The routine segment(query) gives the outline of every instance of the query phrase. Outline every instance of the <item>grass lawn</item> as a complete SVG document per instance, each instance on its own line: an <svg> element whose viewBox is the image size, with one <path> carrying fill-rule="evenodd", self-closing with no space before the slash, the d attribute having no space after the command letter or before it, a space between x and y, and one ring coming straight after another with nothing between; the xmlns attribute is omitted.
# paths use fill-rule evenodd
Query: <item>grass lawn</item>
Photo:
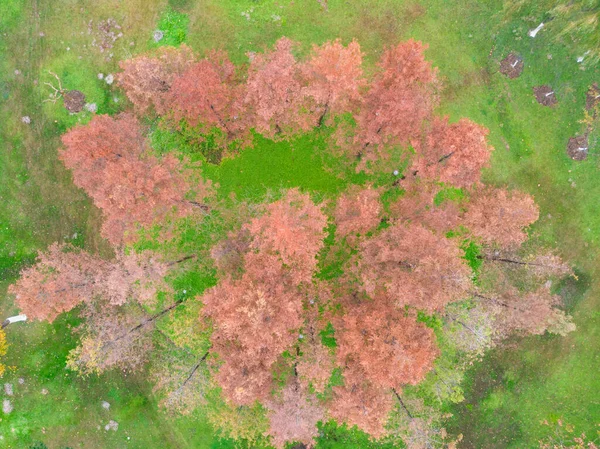
<svg viewBox="0 0 600 449"><path fill-rule="evenodd" d="M217 0L99 0L2 0L0 10L0 292L4 292L23 265L32 262L36 251L55 241L68 241L107 255L109 248L98 236L100 214L74 185L55 155L61 133L78 121L90 120L90 112L69 116L60 103L42 102L51 91L43 82L54 82L49 70L59 75L65 88L82 90L100 113L117 113L126 103L119 90L97 77L118 71L117 61L156 46L151 37L158 27L172 29L169 39L184 40L200 53L213 48L227 49L236 63L245 63L247 51L261 51L283 35L300 42L297 52L304 55L313 44L340 37L344 42L356 38L365 52L368 72L385 46L413 36L430 44L427 52L445 83L441 110L454 120L465 116L488 127L495 150L485 181L521 189L534 195L542 213L532 232L537 241L557 247L559 254L575 265L579 278L559 288L574 314L578 330L565 338L535 337L514 340L492 352L467 375L465 402L452 408L451 431L463 433L463 448L533 448L548 430L541 421L559 418L592 435L600 421L600 376L596 375L600 355L600 265L599 162L595 156L583 162L570 161L565 151L568 138L581 131L586 88L600 77L597 68L582 70L571 50L554 42L545 30L532 40L526 32L539 24L535 9L523 12L522 18L506 19L499 0L348 1L329 0L325 11L318 1ZM218 438L200 417L170 418L160 411L143 376L130 377L118 372L80 380L64 368L66 353L76 344L68 329L77 321L68 315L52 324L17 324L6 329L10 345L7 363L14 366L2 381L14 384L13 413L0 416L0 447L22 448L41 440L50 448L231 448L233 443ZM204 173L219 182L224 196L234 191L241 198L258 198L269 189L298 186L328 197L343 189L345 181L328 171L321 157L326 140L315 134L290 142L274 143L260 138L253 148L219 166L207 166ZM327 427L318 448L368 447L362 435ZM499 62L509 51L518 51L526 61L522 77L511 81L497 73ZM100 20L114 19L123 35L101 53L98 45L105 37L96 28ZM560 104L548 109L536 103L531 88L548 83L555 89ZM2 317L16 311L8 297L0 303ZM111 418L120 424L117 432L103 429ZM20 120L24 115L32 118L29 126ZM102 409L101 401L109 401L110 410Z"/></svg>

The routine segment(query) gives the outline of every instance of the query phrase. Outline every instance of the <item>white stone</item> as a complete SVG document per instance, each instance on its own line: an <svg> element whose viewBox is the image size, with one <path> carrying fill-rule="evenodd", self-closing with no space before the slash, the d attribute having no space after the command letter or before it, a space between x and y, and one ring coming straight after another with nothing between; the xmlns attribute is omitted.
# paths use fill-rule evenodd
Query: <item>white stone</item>
<svg viewBox="0 0 600 449"><path fill-rule="evenodd" d="M84 107L86 110L92 113L96 113L98 108L96 103L86 103Z"/></svg>
<svg viewBox="0 0 600 449"><path fill-rule="evenodd" d="M30 124L31 122L31 118L28 116L23 116L21 119L22 122L26 124Z"/></svg>
<svg viewBox="0 0 600 449"><path fill-rule="evenodd" d="M9 396L13 396L14 392L13 391L13 385L10 383L5 383L4 385L4 389L5 393Z"/></svg>
<svg viewBox="0 0 600 449"><path fill-rule="evenodd" d="M538 32L543 28L544 24L543 22L534 29L529 31L528 34L530 37L535 38Z"/></svg>
<svg viewBox="0 0 600 449"><path fill-rule="evenodd" d="M98 79L102 80L104 78L104 74L102 73L98 73L97 75Z"/></svg>
<svg viewBox="0 0 600 449"><path fill-rule="evenodd" d="M164 37L164 32L160 30L155 30L153 33L153 39L155 43L157 43L161 41Z"/></svg>
<svg viewBox="0 0 600 449"><path fill-rule="evenodd" d="M106 401L102 401L102 407L107 410L110 409L110 403L109 403Z"/></svg>
<svg viewBox="0 0 600 449"><path fill-rule="evenodd" d="M108 74L105 78L105 82L109 85L111 85L114 81L114 76L112 74Z"/></svg>
<svg viewBox="0 0 600 449"><path fill-rule="evenodd" d="M12 412L13 411L13 407L10 401L11 400L5 399L3 401L3 405L2 409L4 414L8 414Z"/></svg>

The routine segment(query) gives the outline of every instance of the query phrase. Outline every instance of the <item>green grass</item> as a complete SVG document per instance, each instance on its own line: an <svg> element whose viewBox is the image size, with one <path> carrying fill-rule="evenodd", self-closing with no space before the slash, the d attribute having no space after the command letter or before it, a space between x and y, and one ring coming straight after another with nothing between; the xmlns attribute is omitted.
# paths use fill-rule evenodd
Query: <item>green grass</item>
<svg viewBox="0 0 600 449"><path fill-rule="evenodd" d="M313 44L340 37L345 43L356 37L365 52L368 73L385 46L413 36L430 44L426 54L438 68L445 85L440 112L455 120L465 116L488 127L495 150L485 181L533 193L542 213L531 234L537 243L557 247L560 254L576 266L580 278L561 290L574 313L578 330L566 338L534 337L512 340L506 348L497 349L466 374L465 402L453 407L452 431L464 433L463 448L532 448L547 431L540 421L559 417L590 434L600 421L598 358L600 351L599 276L600 232L598 158L573 163L565 154L567 138L581 131L585 93L589 84L600 79L597 68L580 69L570 48L561 46L545 32L532 39L525 34L536 17L504 19L499 0L354 1L328 0L328 12L316 1L288 2L241 0L81 1L5 0L0 5L0 32L8 34L0 42L0 272L2 293L21 267L31 263L36 251L55 241L75 241L89 250L109 254L109 249L98 236L100 215L55 158L61 131L90 115L69 116L60 104L41 103L50 92L42 83L51 80L47 70L55 71L68 89L79 89L105 113L115 113L127 106L119 90L97 79L97 73L116 73L117 61L153 47L152 31L169 31L161 44L186 42L201 54L212 48L225 48L236 63L247 63L246 51L262 51L283 35L300 42L296 53L304 56ZM228 448L232 443L217 438L199 416L173 419L158 410L149 387L140 377L113 372L99 378L78 379L64 369L65 353L76 344L66 327L73 319L65 316L52 325L35 324L9 326L9 362L16 368L2 379L15 385L14 412L0 421L5 446L19 448L41 440L51 449L67 446L88 448L151 447ZM219 195L224 199L234 192L239 200L260 200L267 192L297 186L322 198L333 198L350 182L365 182L349 172L336 173L327 155L326 133L315 133L286 143L257 138L254 147L218 165L203 164L203 174L219 183ZM86 23L112 17L123 27L124 37L116 43L108 60L92 46ZM326 425L318 448L383 447L366 442L364 434ZM518 51L526 61L522 77L511 81L497 73L498 63L509 51ZM173 281L178 290L191 285L191 292L201 291L215 281L207 271L201 275L183 274ZM547 83L556 90L560 104L549 110L533 100L532 87ZM188 224L180 248L206 245L210 232ZM16 310L8 298L0 303L3 316ZM103 430L108 418L119 422L119 432ZM173 136L162 136L165 149L174 145ZM460 200L458 193L449 192L440 200ZM112 403L109 414L99 406L102 399ZM20 123L23 115L32 117L32 125ZM466 258L474 255L473 248L466 247ZM27 380L22 387L15 381L19 376Z"/></svg>

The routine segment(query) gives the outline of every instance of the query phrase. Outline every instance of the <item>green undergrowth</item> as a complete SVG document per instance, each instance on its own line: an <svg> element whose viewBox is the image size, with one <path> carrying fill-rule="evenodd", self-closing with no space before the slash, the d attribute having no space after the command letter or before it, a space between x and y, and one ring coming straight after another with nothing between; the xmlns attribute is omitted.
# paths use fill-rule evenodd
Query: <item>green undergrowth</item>
<svg viewBox="0 0 600 449"><path fill-rule="evenodd" d="M110 248L98 235L100 215L57 159L60 134L69 127L89 120L91 114L68 115L61 103L42 102L52 90L42 83L54 80L49 70L58 74L65 88L81 90L100 112L114 114L129 107L120 90L97 77L117 72L117 61L156 47L151 36L156 29L166 33L159 45L177 45L184 41L201 55L214 48L227 50L236 64L248 64L247 52L265 50L283 35L299 42L296 53L304 57L313 44L340 37L345 44L356 37L364 51L366 72L371 74L384 46L412 37L428 42L427 57L437 66L444 85L440 114L447 114L453 122L464 116L487 127L495 151L484 181L532 193L540 207L540 218L530 231L536 245L556 247L559 254L574 264L576 275L554 286L566 309L574 314L578 330L565 338L542 336L511 340L506 346L496 349L465 373L465 381L444 400L444 409L454 414L449 430L463 434L461 448L533 448L547 432L541 421L560 417L591 435L599 421L597 355L600 351L598 260L600 233L598 157L575 163L566 156L566 142L581 131L587 86L599 79L597 68L577 65L572 47L558 44L545 30L533 40L525 34L541 20L533 2L522 14L505 18L499 1L451 0L352 2L341 0L294 2L239 0L78 1L5 0L0 3L0 46L0 209L0 283L2 294L21 268L32 263L37 251L56 241L72 242L90 251L110 256ZM139 376L114 371L99 377L78 378L64 368L66 355L77 343L69 329L78 323L74 313L63 316L51 325L35 323L7 327L10 370L1 381L14 384L13 412L0 420L0 434L6 447L22 448L40 441L50 448L233 448L233 442L217 437L199 414L174 419L160 411L149 385ZM160 155L173 150L201 164L202 175L218 184L217 200L257 203L286 188L299 187L320 202L332 202L350 183L383 185L385 209L403 192L391 186L395 161L381 178L354 174L353 168L332 158L327 129L286 141L275 142L255 135L253 146L232 157L220 157L210 140L203 146L153 125L152 146ZM198 260L186 262L169 280L178 300L189 301L217 281L207 250L233 226L215 213L201 220L187 219L175 223L183 231L178 239L164 242L151 230L142 236L135 249L161 249L167 254L197 254ZM369 441L364 433L329 423L322 425L317 447L330 449L390 447ZM123 36L106 55L93 46L87 23L113 18L122 26ZM510 81L497 72L499 61L512 50L524 57L525 68L521 77ZM322 258L320 276L330 280L342 274L342 260L352 255L342 249L335 257ZM535 103L532 88L547 83L555 89L559 103L552 109ZM479 248L472 242L464 242L465 260L477 273ZM436 198L436 203L462 200L462 192L446 188ZM17 312L10 297L0 303L3 316ZM333 326L321 336L328 346L336 345ZM110 418L120 423L118 432L103 430ZM445 346L439 369L453 356ZM100 407L103 399L112 404L109 412ZM31 116L31 125L21 123L22 116ZM466 401L452 405L463 394Z"/></svg>

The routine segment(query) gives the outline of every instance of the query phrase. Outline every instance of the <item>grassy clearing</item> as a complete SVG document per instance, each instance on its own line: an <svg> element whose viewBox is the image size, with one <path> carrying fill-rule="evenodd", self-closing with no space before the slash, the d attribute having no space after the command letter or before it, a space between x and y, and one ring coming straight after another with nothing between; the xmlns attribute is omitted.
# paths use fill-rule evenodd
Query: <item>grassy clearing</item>
<svg viewBox="0 0 600 449"><path fill-rule="evenodd" d="M226 48L237 63L247 63L245 52L265 49L283 34L300 42L297 52L304 55L312 44L339 37L346 42L356 37L366 54L370 68L384 46L412 36L429 43L428 57L438 66L445 83L442 112L454 119L466 116L488 127L495 151L491 168L485 173L487 181L532 192L541 208L541 219L532 232L538 242L555 246L583 274L564 295L574 306L578 331L566 338L539 337L513 341L509 347L489 354L468 376L465 402L454 408L453 430L464 433L464 447L480 448L533 447L545 431L540 421L560 417L589 433L600 420L599 377L592 375L597 369L600 350L598 260L600 232L598 161L594 157L576 164L564 153L568 138L581 130L585 92L591 83L600 79L597 69L579 70L573 51L558 44L542 31L534 40L525 35L538 21L534 8L523 12L523 18L504 19L499 1L452 0L353 2L329 0L327 11L317 1L287 2L238 0L80 1L4 0L0 6L0 31L8 34L0 43L0 102L0 199L0 288L2 292L19 267L31 261L36 250L58 240L71 239L93 251L109 251L97 235L99 213L76 187L55 157L60 132L89 115L69 116L59 104L40 103L50 92L42 83L51 79L48 70L58 73L67 88L82 90L101 112L113 113L125 106L117 90L96 77L117 71L116 61L153 47L152 31L171 26L179 40L183 13L188 17L186 42L201 54L211 48ZM75 343L65 327L75 323L68 316L52 325L30 325L9 327L10 363L17 367L3 379L15 385L14 412L0 420L0 432L7 447L21 447L42 440L52 449L68 445L82 448L151 447L211 448L229 447L231 443L214 437L202 420L195 416L173 420L158 411L147 383L115 372L96 379L78 380L64 369L65 354ZM219 182L223 197L234 191L240 199L261 197L268 190L297 186L332 197L344 187L344 181L324 168L321 149L327 144L322 136L308 136L292 142L276 144L259 139L255 147L218 166L205 165L204 174ZM91 44L97 33L88 34L88 24L114 17L124 34L106 55ZM369 447L361 434L327 427L319 448ZM523 55L526 66L522 77L509 81L497 73L498 61L513 49ZM556 90L560 105L549 110L533 100L532 87L548 83ZM104 431L108 419L119 421L119 432ZM204 279L180 279L181 285L196 282L199 290L205 287ZM10 301L1 302L3 315L15 311ZM202 238L190 228L188 244ZM103 399L111 403L110 413L99 405ZM19 121L24 114L32 118L31 126Z"/></svg>

